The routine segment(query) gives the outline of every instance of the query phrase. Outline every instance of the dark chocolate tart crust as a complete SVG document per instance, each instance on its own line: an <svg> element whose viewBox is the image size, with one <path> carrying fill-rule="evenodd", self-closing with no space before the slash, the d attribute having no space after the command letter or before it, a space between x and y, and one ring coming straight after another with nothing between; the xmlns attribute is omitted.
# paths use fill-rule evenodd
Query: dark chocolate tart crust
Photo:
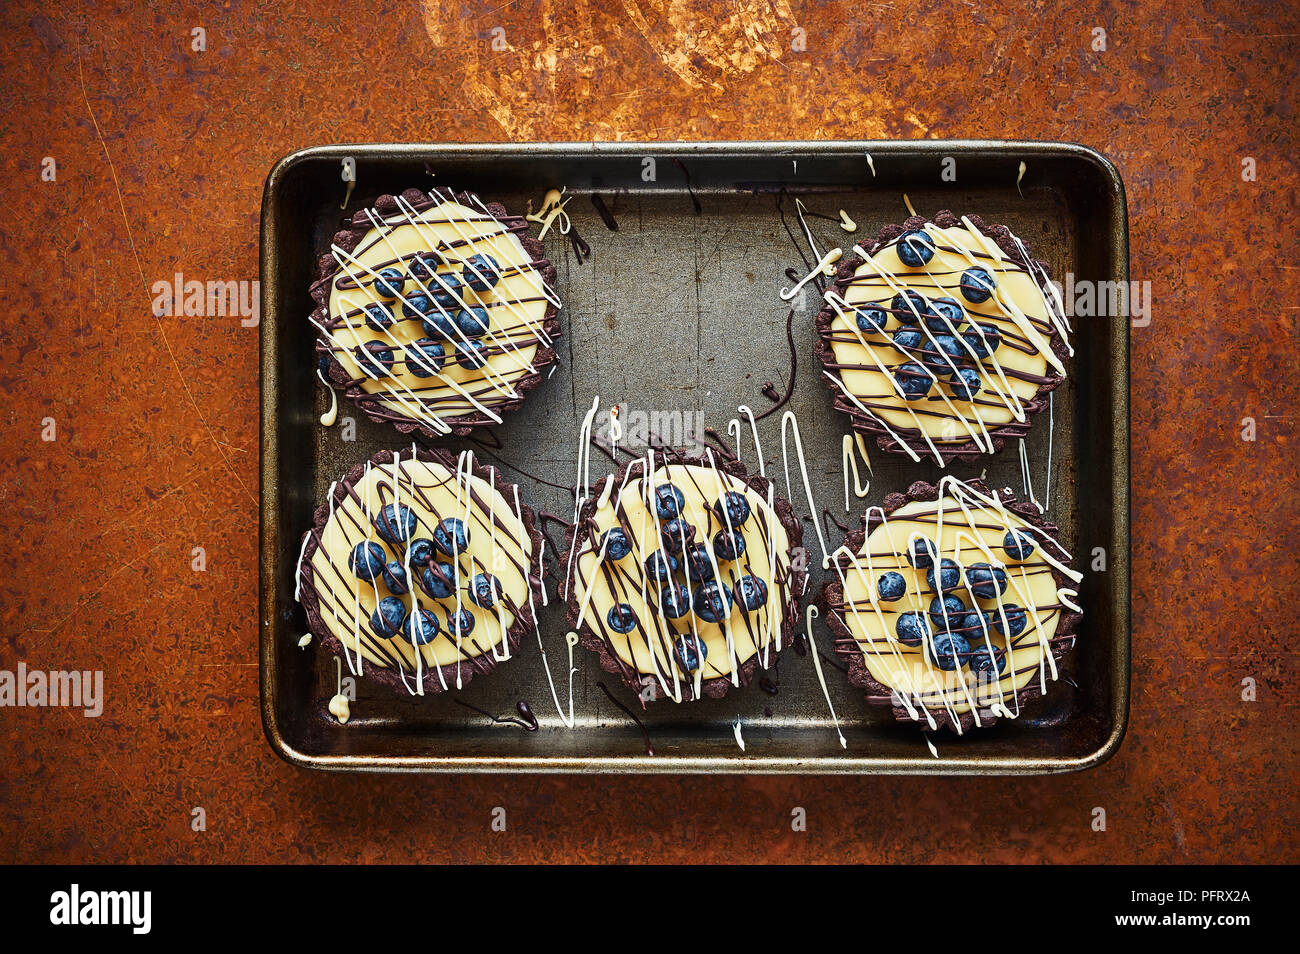
<svg viewBox="0 0 1300 954"><path fill-rule="evenodd" d="M329 303L331 282L342 270L333 255L327 252L318 259L318 278L308 289L317 306L312 315L317 336L317 349L327 364L326 375L333 387L364 411L371 420L392 425L405 436L417 432L432 440L444 439L449 435L440 433L423 422L392 411L361 387L364 378L352 378L334 355L327 340L321 334L318 326L330 327ZM548 287L555 286L556 268L547 258L542 243L528 234L529 223L523 216L511 215L499 202L484 203L484 208L519 240L530 257L532 266ZM539 386L556 357L555 349L538 340L532 371L514 382L515 397L502 397L491 404L493 410L502 416L522 407L527 395ZM363 209L353 214L333 236L332 242L351 254L374 227ZM464 437L476 429L497 423L479 410L443 419L454 435ZM418 213L440 204L428 193L412 188L401 192L401 198ZM540 325L553 343L561 333L556 304L548 300ZM397 214L400 210L395 196L385 194L376 198L372 210L382 217ZM473 208L477 197L472 192L447 192L439 196Z"/></svg>
<svg viewBox="0 0 1300 954"><path fill-rule="evenodd" d="M831 341L831 324L837 315L835 308L826 301L816 318L818 337L815 353L836 381L823 378L823 382L833 395L835 409L849 416L854 430L875 438L878 448L890 453L906 454L905 447L924 458L933 459L934 454L917 428L895 427L893 435L873 417L851 403L841 389L842 378L836 364ZM969 220L982 234L993 240L1010 261L1022 267L1047 295L1046 282L1051 270L1047 263L1026 257L1006 226L985 224L979 215L970 215ZM995 453L1001 451L1006 440L1024 437L1028 433L1034 416L1048 405L1048 394L1065 380L1064 376L1054 373L1049 366L1036 394L1026 402L1024 423L1013 421L988 429ZM966 228L961 219L949 210L943 210L931 217L911 216L901 224L886 224L866 251L872 256L905 233L929 223L941 228ZM955 460L969 461L988 453L970 439L960 444L935 441L942 467ZM840 262L832 290L842 298L856 271L865 262L859 255L851 255ZM1053 323L1050 338L1051 351L1064 365L1069 357L1067 344Z"/></svg>
<svg viewBox="0 0 1300 954"><path fill-rule="evenodd" d="M312 529L298 566L301 581L300 598L311 634L331 653L346 660L347 649L325 624L315 583L312 561L321 544L321 535L332 510L328 500L314 512ZM520 510L524 527L532 546L532 563L528 572L528 584L533 597L512 608L514 619L504 639L513 657L524 633L535 626L533 605L541 602L544 572L542 537L534 511L521 502ZM475 674L491 674L498 666L491 652L487 651L474 658L423 670L422 680L425 693L440 693L444 687L455 689L458 669L462 686L467 685ZM395 452L385 449L353 467L334 489L333 503L336 508L347 499L365 472L366 462L375 468L391 466ZM364 679L407 695L415 673L407 672L404 677L399 671L368 662L364 669ZM452 474L456 474L456 458L450 451L421 447L413 455L408 451L401 452L402 460L417 460L441 464ZM514 485L501 479L499 473L475 462L471 474L491 484L507 501L512 501Z"/></svg>
<svg viewBox="0 0 1300 954"><path fill-rule="evenodd" d="M622 660L612 646L585 621L581 627L577 626L579 611L576 588L571 587L567 607L566 622L570 630L578 632L581 646L598 655L603 671L618 674L624 686L639 695L644 687L642 680L647 677ZM613 480L615 487L623 487L630 468L645 458L633 458L620 464L615 474L606 476L595 483L574 524L565 532L564 555L555 572L563 573L576 555L574 551L589 542L595 525L594 514L606 482ZM666 452L656 452L656 468L672 465L714 466L721 472L739 480L765 500L770 481L758 475L749 474L743 464L735 460L724 460ZM781 618L781 644L788 647L799 622L799 605L808 572L792 559L787 588L789 593ZM787 536L790 555L802 547L803 529L788 500L773 494L773 509ZM701 697L722 698L732 686L731 676L719 676L700 680ZM759 653L739 663L739 682L742 687L749 686L759 665ZM683 702L695 699L693 681L682 680ZM774 661L779 654L773 645L770 656ZM776 599L774 586L769 598ZM656 692L653 702L663 697Z"/></svg>
<svg viewBox="0 0 1300 954"><path fill-rule="evenodd" d="M913 720L904 706L893 704L894 690L875 679L867 666L864 653L842 619L845 606L843 587L838 578L832 576L815 600L835 638L835 650L847 662L849 683L866 691L866 698L872 705L889 705L896 721L929 727L927 723ZM862 526L846 535L843 545L853 555L860 551L867 537L882 521L881 509L886 517L911 501L933 502L940 498L939 486L918 480L904 493L895 492L887 495L879 509L874 508L862 518ZM999 491L999 500L1007 510L1039 530L1057 546L1056 556L1064 555L1057 540L1058 527L1048 522L1032 503L1018 502L1009 490ZM1051 654L1058 664L1074 645L1076 628L1082 619L1081 614L1063 608L1052 641ZM964 734L975 727L975 712L958 713L956 721L946 708L928 709L938 729L948 729ZM1022 706L1042 696L1038 679L1031 679L1013 698ZM979 709L980 727L989 727L998 719L989 709ZM1058 590L1070 582L1059 570L1047 563ZM987 485L975 479L963 482L979 493L989 495ZM841 552L836 558L841 573L845 573L852 561Z"/></svg>

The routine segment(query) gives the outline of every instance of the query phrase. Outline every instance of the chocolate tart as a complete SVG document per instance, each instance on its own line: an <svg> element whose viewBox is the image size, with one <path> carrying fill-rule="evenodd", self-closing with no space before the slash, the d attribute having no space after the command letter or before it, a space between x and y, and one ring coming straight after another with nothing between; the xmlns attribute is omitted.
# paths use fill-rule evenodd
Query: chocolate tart
<svg viewBox="0 0 1300 954"><path fill-rule="evenodd" d="M1071 351L1067 338L1069 326L1045 263L1033 259L1023 242L1002 225L987 226L978 216L960 217L943 210L931 218L915 216L883 228L873 243L842 262L816 321L819 339L815 349L826 370L823 380L834 395L834 407L850 417L852 428L874 438L883 451L934 460L939 466L1000 451L1007 440L1025 436L1034 415L1048 405L1048 393L1064 382Z"/></svg>
<svg viewBox="0 0 1300 954"><path fill-rule="evenodd" d="M749 474L738 461L654 451L626 462L595 484L566 535L562 593L568 604L567 622L585 648L599 655L602 669L615 674L646 703L666 697L678 702L725 695L732 686L748 686L758 668L769 668L794 635L799 604L807 579L802 547L802 528L788 501L778 496L767 478Z"/></svg>
<svg viewBox="0 0 1300 954"><path fill-rule="evenodd" d="M384 195L346 220L318 264L318 277L309 290L317 305L310 318L317 334L317 348L328 382L375 420L393 424L403 435L418 431L433 440L501 422L501 416L519 408L556 360L554 344L560 333L556 314L560 303L552 288L556 274L539 241L527 235L528 221L468 192L406 190L399 196Z"/></svg>
<svg viewBox="0 0 1300 954"><path fill-rule="evenodd" d="M1018 503L1009 490L991 492L979 481L963 482L947 476L937 485L918 482L867 511L861 528L850 532L832 556L835 572L817 599L835 639L835 650L846 659L850 684L866 690L869 703L890 706L896 720L962 733L1015 716L1059 677L1059 663L1073 644L1081 615L1074 601L1080 574L1070 568L1070 557L1056 539L1057 528L1045 520L1033 503ZM949 559L958 566L947 579L933 574L934 562ZM936 603L935 582L962 605ZM915 568L908 550L922 555Z"/></svg>
<svg viewBox="0 0 1300 954"><path fill-rule="evenodd" d="M414 449L379 452L332 485L328 500L315 511L313 527L305 535L296 578L296 596L304 608L310 631L326 649L345 660L352 672L396 691L434 693L464 686L476 674L487 674L516 653L523 633L535 626L537 607L542 604L542 537L533 511L519 502L518 487L502 480L494 468L479 465L468 452L455 456L445 450ZM383 605L391 615L376 613L383 600L397 600Z"/></svg>

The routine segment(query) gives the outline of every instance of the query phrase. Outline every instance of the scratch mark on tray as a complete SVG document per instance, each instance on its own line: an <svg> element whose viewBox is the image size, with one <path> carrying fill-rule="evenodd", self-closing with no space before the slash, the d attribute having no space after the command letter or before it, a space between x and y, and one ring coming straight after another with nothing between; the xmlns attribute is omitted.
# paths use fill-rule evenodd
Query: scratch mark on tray
<svg viewBox="0 0 1300 954"><path fill-rule="evenodd" d="M189 403L198 417L209 439L216 448L227 469L248 499L256 505L257 499L249 490L232 463L196 401L166 333L164 324L155 312L150 298L149 313L153 316L163 343ZM149 284L144 272L125 205L119 178L104 136L89 101L81 57L78 51L77 60L78 76L83 100L108 164L118 200L119 207L126 230L128 241L138 272L142 288L148 297Z"/></svg>

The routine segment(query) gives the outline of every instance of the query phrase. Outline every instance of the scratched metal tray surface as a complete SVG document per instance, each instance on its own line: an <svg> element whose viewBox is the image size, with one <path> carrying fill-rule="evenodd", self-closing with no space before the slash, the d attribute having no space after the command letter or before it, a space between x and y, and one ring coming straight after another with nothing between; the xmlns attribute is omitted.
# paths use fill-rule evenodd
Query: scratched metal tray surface
<svg viewBox="0 0 1300 954"><path fill-rule="evenodd" d="M329 397L316 379L308 285L339 221L384 193L435 185L469 189L520 214L553 187L566 187L572 226L591 248L580 263L569 239L552 232L544 239L564 304L558 370L493 432L502 449L479 457L519 483L523 500L536 509L570 515L574 477L580 424L594 399L633 412L683 412L724 435L740 404L766 410L765 382L783 394L790 379L785 269L802 265L780 212L798 235L794 199L829 217L844 209L859 228L853 237L825 218L808 220L822 248L870 241L881 226L907 217L904 194L922 215L948 209L1010 226L1059 280L1128 282L1127 216L1122 182L1113 166L1090 148L1057 143L941 142L403 145L349 145L308 148L279 160L266 181L262 212L261 706L265 730L274 751L293 763L324 769L373 771L1018 774L1073 771L1098 764L1119 748L1127 721L1129 670L1128 316L1074 319L1076 355L1069 379L1026 438L1031 483L1085 575L1079 597L1086 615L1060 681L1021 717L962 737L935 735L936 759L916 725L895 725L888 711L868 705L840 670L823 620L812 630L845 746L841 745L811 654L785 649L768 691L757 684L694 704L655 703L645 709L583 649L575 650L574 728L565 727L553 701L535 636L525 636L518 656L459 692L408 699L359 679L352 721L341 727L325 711L336 682L336 661L317 647L297 648L306 621L293 596L299 543L330 483L378 450L410 444L344 402L338 414L355 422L355 439L318 423ZM805 524L814 597L825 579L813 521L825 506L849 526L888 493L946 471L874 450L870 492L846 513L841 447L848 420L834 411L813 350L818 296L813 292L792 321L798 364L788 408L798 419L816 506L805 499L795 467L789 497ZM1000 454L948 469L1025 495L1019 447L1010 441ZM567 708L565 631L556 571L540 629L563 705ZM766 467L784 493L779 412L758 423ZM524 699L540 721L537 732L492 721L452 697L487 713L511 716ZM599 682L637 713L654 747L649 755L642 730L606 697ZM740 455L752 471L758 465L747 427ZM612 231L589 197L599 193L618 228ZM346 159L356 165L350 194L340 173ZM610 462L598 452L592 454L593 475ZM1089 571L1096 554L1104 554L1105 571ZM842 536L832 525L826 541L833 550Z"/></svg>

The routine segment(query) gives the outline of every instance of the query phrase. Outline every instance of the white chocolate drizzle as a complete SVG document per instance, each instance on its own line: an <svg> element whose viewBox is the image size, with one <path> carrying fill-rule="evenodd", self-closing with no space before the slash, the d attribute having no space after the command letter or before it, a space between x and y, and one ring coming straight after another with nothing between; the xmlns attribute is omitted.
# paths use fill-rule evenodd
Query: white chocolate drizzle
<svg viewBox="0 0 1300 954"><path fill-rule="evenodd" d="M860 432L855 431L842 437L842 464L843 468L845 511L851 511L849 496L850 492L850 471L852 475L853 495L860 499L869 494L870 478L865 482L860 481L857 459L857 455L861 456L870 476L872 472L871 465L864 439Z"/></svg>
<svg viewBox="0 0 1300 954"><path fill-rule="evenodd" d="M805 625L806 634L809 644L809 650L812 657L817 678L830 712L834 726L841 748L847 749L847 741L842 732L827 685L813 634L812 620L817 617L819 613L816 606L811 604L806 608Z"/></svg>
<svg viewBox="0 0 1300 954"><path fill-rule="evenodd" d="M320 416L319 421L322 427L330 427L336 424L338 408L337 392L329 383L325 378L320 368L317 368L317 377L326 388L330 396L330 408Z"/></svg>

